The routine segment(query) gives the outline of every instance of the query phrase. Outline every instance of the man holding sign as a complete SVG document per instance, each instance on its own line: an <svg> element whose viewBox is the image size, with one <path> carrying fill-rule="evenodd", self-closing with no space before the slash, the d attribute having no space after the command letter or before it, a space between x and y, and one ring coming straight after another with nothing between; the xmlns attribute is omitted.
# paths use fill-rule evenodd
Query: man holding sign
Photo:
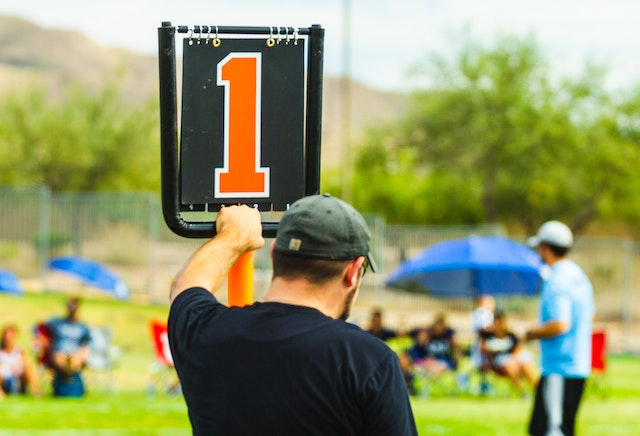
<svg viewBox="0 0 640 436"><path fill-rule="evenodd" d="M367 268L376 270L370 254L370 235L362 216L347 203L327 195L314 195L295 201L279 223L277 237L272 246L273 278L263 300L242 308L223 306L213 295L222 285L230 268L243 253L260 248L263 244L259 211L246 206L224 207L218 215L216 222L217 235L201 247L187 262L174 281L170 295L172 303L169 319L169 341L187 404L194 434L232 434L413 435L417 433L406 388L397 357L383 342L357 327L345 322Z"/></svg>

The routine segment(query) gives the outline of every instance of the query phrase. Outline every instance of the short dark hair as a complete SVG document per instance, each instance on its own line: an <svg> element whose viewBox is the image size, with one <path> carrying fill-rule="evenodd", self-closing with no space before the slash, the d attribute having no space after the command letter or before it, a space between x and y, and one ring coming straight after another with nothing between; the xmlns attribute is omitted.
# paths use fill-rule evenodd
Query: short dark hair
<svg viewBox="0 0 640 436"><path fill-rule="evenodd" d="M297 256L292 256L273 250L272 256L273 260L273 278L296 279L303 278L314 284L321 285L339 276L350 261L339 261L319 259Z"/></svg>
<svg viewBox="0 0 640 436"><path fill-rule="evenodd" d="M7 331L12 330L17 333L19 333L19 329L17 324L13 323L10 323L5 325L0 334L0 349L5 349L6 347L5 339L4 337Z"/></svg>
<svg viewBox="0 0 640 436"><path fill-rule="evenodd" d="M543 243L548 246L555 256L560 257L565 257L569 251L571 247L562 247L544 242Z"/></svg>

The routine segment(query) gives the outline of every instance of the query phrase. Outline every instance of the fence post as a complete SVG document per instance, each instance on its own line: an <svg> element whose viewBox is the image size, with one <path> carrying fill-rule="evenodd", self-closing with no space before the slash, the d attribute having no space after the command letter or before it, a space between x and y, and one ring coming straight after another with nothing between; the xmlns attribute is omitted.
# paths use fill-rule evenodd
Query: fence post
<svg viewBox="0 0 640 436"><path fill-rule="evenodd" d="M147 290L149 301L156 301L156 279L158 267L158 262L156 246L157 246L159 239L159 222L157 217L160 216L160 206L158 201L150 193L148 196L148 240L148 267Z"/></svg>
<svg viewBox="0 0 640 436"><path fill-rule="evenodd" d="M37 246L38 260L38 268L37 275L44 279L46 273L48 262L50 257L51 221L51 191L47 186L41 185L38 189L39 204L38 209L39 213L38 220Z"/></svg>
<svg viewBox="0 0 640 436"><path fill-rule="evenodd" d="M622 320L623 348L624 352L630 352L632 348L629 339L633 333L632 331L633 317L632 307L633 269L634 243L628 239L624 239L622 242L624 255L623 264L623 297Z"/></svg>

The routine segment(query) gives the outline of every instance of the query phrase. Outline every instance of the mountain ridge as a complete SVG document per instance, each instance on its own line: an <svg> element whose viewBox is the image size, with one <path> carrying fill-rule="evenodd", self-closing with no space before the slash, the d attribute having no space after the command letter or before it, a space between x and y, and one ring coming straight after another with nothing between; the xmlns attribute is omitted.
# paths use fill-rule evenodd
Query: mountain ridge
<svg viewBox="0 0 640 436"><path fill-rule="evenodd" d="M4 15L0 15L0 93L22 89L35 84L43 86L54 91L60 91L71 84L97 88L107 81L115 79L122 88L123 95L132 102L142 102L157 95L158 87L157 56L140 54L121 48L109 48L100 45L81 33L69 30L44 28L22 18ZM408 107L408 95L377 90L350 79L350 138L349 143L353 145L361 141L367 129L373 126L394 121L404 115ZM343 141L342 88L345 84L341 79L325 75L323 82L323 145L322 164L324 168L339 166L342 157L341 148Z"/></svg>

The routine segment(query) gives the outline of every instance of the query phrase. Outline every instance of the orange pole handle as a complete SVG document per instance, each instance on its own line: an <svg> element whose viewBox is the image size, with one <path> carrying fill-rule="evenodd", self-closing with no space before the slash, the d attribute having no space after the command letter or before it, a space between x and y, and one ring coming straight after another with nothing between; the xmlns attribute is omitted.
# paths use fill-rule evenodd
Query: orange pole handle
<svg viewBox="0 0 640 436"><path fill-rule="evenodd" d="M247 252L240 256L240 257L230 270L228 274L228 305L242 307L253 303L253 272L254 268L253 259L253 252Z"/></svg>

